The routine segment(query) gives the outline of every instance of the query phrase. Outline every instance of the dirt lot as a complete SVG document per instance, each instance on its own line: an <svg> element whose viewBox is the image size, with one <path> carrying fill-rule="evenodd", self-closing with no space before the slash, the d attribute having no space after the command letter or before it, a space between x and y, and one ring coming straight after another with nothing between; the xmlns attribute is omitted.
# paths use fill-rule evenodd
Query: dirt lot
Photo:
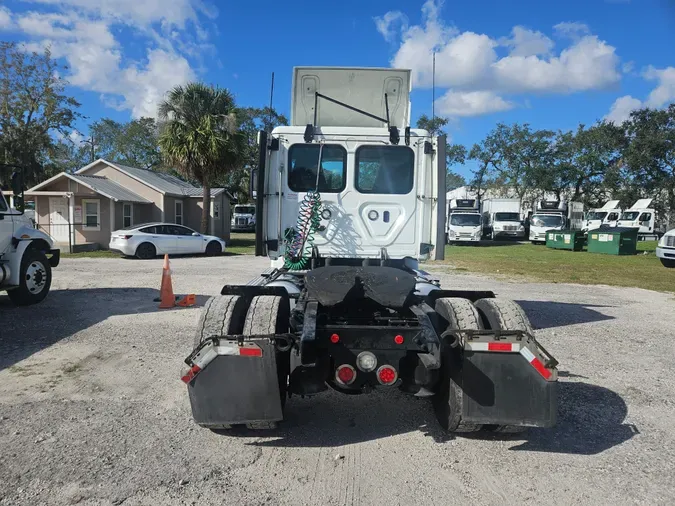
<svg viewBox="0 0 675 506"><path fill-rule="evenodd" d="M185 387L178 378L182 360L190 350L198 308L160 312L153 301L160 281L161 262L112 259L65 259L55 273L53 292L41 306L16 309L0 295L0 505L121 504L246 504L441 504L675 504L675 378L671 372L675 361L675 297L636 289L568 285L511 283L470 275L441 275L445 287L494 289L500 296L519 300L533 321L542 344L561 362L559 426L551 430L531 430L520 437L445 437L438 427L428 401L417 400L394 391L381 390L370 396L342 396L331 392L307 399L292 398L287 405L288 420L276 432L219 436L192 424ZM246 282L267 264L250 256L214 258L185 258L172 261L176 293L197 292L201 303L225 283Z"/></svg>

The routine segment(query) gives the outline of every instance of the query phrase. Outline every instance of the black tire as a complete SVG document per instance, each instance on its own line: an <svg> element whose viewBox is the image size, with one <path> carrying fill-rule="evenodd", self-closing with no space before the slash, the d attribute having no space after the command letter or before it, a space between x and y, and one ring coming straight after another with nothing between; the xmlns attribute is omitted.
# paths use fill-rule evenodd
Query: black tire
<svg viewBox="0 0 675 506"><path fill-rule="evenodd" d="M156 257L157 255L156 249L154 245L150 243L145 242L145 243L140 244L137 248L135 256L140 259L151 259Z"/></svg>
<svg viewBox="0 0 675 506"><path fill-rule="evenodd" d="M290 308L288 299L278 296L254 296L246 316L243 329L243 335L270 334L288 333L289 329ZM276 350L277 373L282 412L285 406L288 388L288 379L290 372L290 351L282 352ZM255 428L275 428L277 423L273 422L265 426Z"/></svg>
<svg viewBox="0 0 675 506"><path fill-rule="evenodd" d="M206 256L216 256L221 254L222 252L222 248L220 244L216 241L212 241L207 244L205 251Z"/></svg>
<svg viewBox="0 0 675 506"><path fill-rule="evenodd" d="M22 258L19 277L20 279L18 287L7 292L10 299L16 306L24 306L38 303L45 299L50 290L52 278L52 273L51 266L46 256L43 252L29 246Z"/></svg>
<svg viewBox="0 0 675 506"><path fill-rule="evenodd" d="M486 327L492 330L520 330L533 334L534 332L528 318L523 310L516 302L506 299L481 299L475 302L475 306L478 310ZM526 431L527 427L511 425L484 425L483 429L487 431L503 433L516 434Z"/></svg>
<svg viewBox="0 0 675 506"><path fill-rule="evenodd" d="M667 268L675 268L675 260L660 258L660 260L663 266Z"/></svg>
<svg viewBox="0 0 675 506"><path fill-rule="evenodd" d="M442 349L442 362L438 390L432 399L434 410L439 423L444 430L450 433L461 433L476 432L482 428L482 424L467 423L461 421L463 392L461 381L462 356L460 347L451 348L452 337L445 337ZM436 301L435 311L442 319L446 329L458 329L479 330L483 328L479 313L469 300L460 298L441 298Z"/></svg>
<svg viewBox="0 0 675 506"><path fill-rule="evenodd" d="M194 341L195 348L205 339L212 336L235 335L242 333L246 311L245 300L239 296L227 295L218 295L208 299L202 310L198 323Z"/></svg>

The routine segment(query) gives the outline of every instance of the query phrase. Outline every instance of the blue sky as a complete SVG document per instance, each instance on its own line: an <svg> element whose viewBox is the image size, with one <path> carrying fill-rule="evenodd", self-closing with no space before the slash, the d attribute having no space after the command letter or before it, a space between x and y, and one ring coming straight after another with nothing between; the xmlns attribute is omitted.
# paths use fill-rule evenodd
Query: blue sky
<svg viewBox="0 0 675 506"><path fill-rule="evenodd" d="M448 131L454 142L470 145L480 140L497 122L526 122L537 128L569 129L604 118L621 122L634 107L663 107L675 98L675 0L571 0L561 1L523 0L508 2L497 0L404 2L399 0L344 0L340 2L220 2L209 0L0 0L0 39L25 42L32 50L50 44L54 54L70 67L64 74L72 84L69 91L82 103L82 112L90 119L81 123L83 134L89 122L105 116L120 120L154 113L156 104L169 87L195 78L231 89L241 105L262 106L268 102L271 71L276 75L275 106L284 113L289 111L292 67L297 65L398 66L414 70L413 117L431 113L430 69L432 48L437 49L437 112L451 119Z"/></svg>

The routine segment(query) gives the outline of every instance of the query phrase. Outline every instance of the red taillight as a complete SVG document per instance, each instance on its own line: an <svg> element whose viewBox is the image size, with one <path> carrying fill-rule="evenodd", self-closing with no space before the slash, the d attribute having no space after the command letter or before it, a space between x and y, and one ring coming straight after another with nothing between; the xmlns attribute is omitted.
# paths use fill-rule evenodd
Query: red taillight
<svg viewBox="0 0 675 506"><path fill-rule="evenodd" d="M396 382L398 376L396 370L392 366L388 365L383 365L378 369L377 374L378 380L381 384L386 385L390 385Z"/></svg>
<svg viewBox="0 0 675 506"><path fill-rule="evenodd" d="M330 339L331 343L336 344L340 341L340 336L337 334L332 334L330 337Z"/></svg>
<svg viewBox="0 0 675 506"><path fill-rule="evenodd" d="M185 373L181 376L181 380L185 383L190 383L194 378L201 370L201 369L198 365L194 365L185 371Z"/></svg>
<svg viewBox="0 0 675 506"><path fill-rule="evenodd" d="M122 239L127 240L133 237L133 235L121 235L123 236L118 236Z"/></svg>
<svg viewBox="0 0 675 506"><path fill-rule="evenodd" d="M347 364L343 364L337 368L336 373L336 380L340 383L344 385L348 385L354 382L356 378L356 371L352 366Z"/></svg>
<svg viewBox="0 0 675 506"><path fill-rule="evenodd" d="M396 335L394 339L394 342L398 345L404 344L403 343L404 341L404 337L401 335Z"/></svg>

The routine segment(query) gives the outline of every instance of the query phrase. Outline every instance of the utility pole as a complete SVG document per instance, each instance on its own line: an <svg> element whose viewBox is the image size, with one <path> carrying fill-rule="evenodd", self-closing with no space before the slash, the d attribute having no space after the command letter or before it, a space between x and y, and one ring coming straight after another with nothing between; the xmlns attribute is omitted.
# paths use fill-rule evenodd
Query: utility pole
<svg viewBox="0 0 675 506"><path fill-rule="evenodd" d="M91 145L90 146L90 161L92 164L95 160L95 139L92 133L92 136L88 139L81 142Z"/></svg>

